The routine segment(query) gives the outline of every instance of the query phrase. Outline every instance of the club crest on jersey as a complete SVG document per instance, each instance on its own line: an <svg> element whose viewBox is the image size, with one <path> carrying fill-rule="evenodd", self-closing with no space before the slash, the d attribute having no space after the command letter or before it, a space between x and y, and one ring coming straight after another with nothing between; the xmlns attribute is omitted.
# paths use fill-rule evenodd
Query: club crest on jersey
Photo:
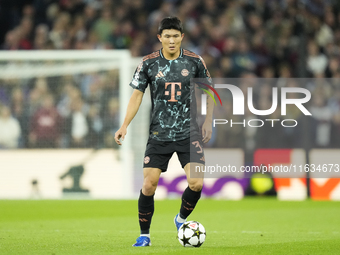
<svg viewBox="0 0 340 255"><path fill-rule="evenodd" d="M147 155L144 159L144 164L148 164L150 161L150 157L148 156Z"/></svg>
<svg viewBox="0 0 340 255"><path fill-rule="evenodd" d="M183 69L181 72L182 76L188 76L189 75L189 71L187 69Z"/></svg>
<svg viewBox="0 0 340 255"><path fill-rule="evenodd" d="M163 75L162 71L159 71L157 75L155 77L157 78L164 77L164 73Z"/></svg>

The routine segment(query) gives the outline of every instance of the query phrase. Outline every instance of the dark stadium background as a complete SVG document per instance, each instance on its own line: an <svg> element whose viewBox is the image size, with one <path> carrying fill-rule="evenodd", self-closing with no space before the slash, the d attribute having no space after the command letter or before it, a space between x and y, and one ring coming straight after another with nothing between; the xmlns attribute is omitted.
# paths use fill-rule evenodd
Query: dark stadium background
<svg viewBox="0 0 340 255"><path fill-rule="evenodd" d="M185 32L183 47L202 56L213 78L240 78L245 77L274 78L283 86L289 78L329 78L326 82L308 87L311 91L313 100L307 106L320 114L309 117L302 116L300 111L289 111L290 117L301 120L301 130L297 132L284 128L264 129L249 134L239 128L229 129L226 133L218 134L219 140L215 135L207 147L242 148L245 152L247 164L252 164L254 150L261 148L302 148L308 152L311 148L332 149L340 147L340 83L337 82L340 76L340 2L335 0L255 0L225 1L221 0L179 1L124 0L120 1L101 0L65 0L57 1L47 0L23 1L17 0L13 1L3 0L0 4L0 48L4 51L27 50L46 50L129 49L133 57L140 57L160 48L156 35L159 21L166 16L176 15L183 21ZM112 72L107 80L98 82L98 77L94 75L81 80L69 76L48 78L41 77L23 82L19 80L2 80L0 85L0 107L8 112L19 122L21 129L19 141L11 144L0 144L1 148L18 148L22 149L43 148L117 148L113 140L113 135L119 126L119 104L118 77ZM50 131L51 136L45 141L31 135L32 131L40 133L35 121L39 116L39 107L50 99L55 108L55 125ZM78 109L82 112L88 132L80 138L72 138L72 113ZM255 105L260 106L264 99L271 99L268 87L259 87L255 92ZM327 127L325 132L316 132L319 126Z"/></svg>
<svg viewBox="0 0 340 255"><path fill-rule="evenodd" d="M173 219L180 206L180 196L187 185L184 174L177 161L171 161L168 172L161 176L155 197L155 214L152 220L151 234L152 246L141 250L131 246L138 235L137 199L143 178L142 169L146 137L135 131L143 132L143 111L137 114L138 125L129 127L125 145L119 148L115 143L113 137L121 122L122 104L127 104L126 94L120 91L122 78L116 67L94 72L78 71L69 75L34 76L36 70L63 65L76 69L88 62L73 56L86 49L87 54L118 54L116 50L129 50L135 61L161 47L156 36L159 21L168 16L177 16L183 21L185 34L182 46L202 56L213 78L244 79L262 79L263 84L254 86L254 108L267 110L273 87L304 87L312 93L312 99L305 105L314 115L305 117L296 107L288 107L286 118L299 120L299 127L290 129L279 126L251 129L238 126L218 129L206 146L205 156L219 163L224 160L229 164L249 167L269 164L307 166L314 162L321 167L339 163L340 145L340 0L57 0L0 0L0 254L83 254L266 254L340 254L340 220L339 216L340 178L321 172L322 178L315 178L318 173L304 172L295 178L274 178L269 174L254 173L218 178L205 178L202 198L189 218L203 224L207 232L207 239L200 249L185 249L178 243ZM239 118L231 115L231 101L225 100L222 107L217 105L214 115L224 118ZM33 70L29 79L13 75L8 79L3 71L18 68L18 73ZM47 53L43 50L51 50L50 56L70 53L70 58L40 60ZM41 117L47 113L54 124L44 129L39 125ZM270 117L281 118L280 114L276 112ZM125 67L131 64L129 60L120 65ZM103 60L99 58L92 62L96 65ZM247 111L246 116L257 119L263 116L249 116ZM31 61L33 51L38 58Z"/></svg>

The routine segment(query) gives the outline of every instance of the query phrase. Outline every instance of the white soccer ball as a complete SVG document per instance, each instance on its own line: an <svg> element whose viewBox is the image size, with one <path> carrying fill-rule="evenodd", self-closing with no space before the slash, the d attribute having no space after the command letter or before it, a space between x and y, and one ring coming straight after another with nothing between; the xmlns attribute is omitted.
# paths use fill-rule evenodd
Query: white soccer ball
<svg viewBox="0 0 340 255"><path fill-rule="evenodd" d="M179 229L178 234L178 239L182 246L187 247L199 247L204 243L206 236L206 232L204 226L200 223L196 221L188 221L183 224Z"/></svg>

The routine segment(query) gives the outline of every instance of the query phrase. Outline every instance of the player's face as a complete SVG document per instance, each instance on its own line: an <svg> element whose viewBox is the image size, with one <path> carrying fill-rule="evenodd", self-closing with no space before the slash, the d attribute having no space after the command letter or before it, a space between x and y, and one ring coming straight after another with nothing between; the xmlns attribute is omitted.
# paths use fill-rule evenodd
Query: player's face
<svg viewBox="0 0 340 255"><path fill-rule="evenodd" d="M163 53L167 55L171 55L172 56L179 52L180 50L181 43L184 36L184 34L181 34L180 31L173 29L167 29L163 30L161 35L158 35L158 38L162 44L163 50L164 51Z"/></svg>

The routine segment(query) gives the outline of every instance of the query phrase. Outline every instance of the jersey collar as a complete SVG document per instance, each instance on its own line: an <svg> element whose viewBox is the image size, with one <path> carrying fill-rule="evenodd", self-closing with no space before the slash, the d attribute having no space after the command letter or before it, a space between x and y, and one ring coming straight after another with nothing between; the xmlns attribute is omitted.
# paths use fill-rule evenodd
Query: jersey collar
<svg viewBox="0 0 340 255"><path fill-rule="evenodd" d="M184 49L180 48L180 54L178 58L181 58L183 55L183 50ZM161 57L165 59L165 58L162 53L162 49L163 49L162 47L159 51Z"/></svg>

